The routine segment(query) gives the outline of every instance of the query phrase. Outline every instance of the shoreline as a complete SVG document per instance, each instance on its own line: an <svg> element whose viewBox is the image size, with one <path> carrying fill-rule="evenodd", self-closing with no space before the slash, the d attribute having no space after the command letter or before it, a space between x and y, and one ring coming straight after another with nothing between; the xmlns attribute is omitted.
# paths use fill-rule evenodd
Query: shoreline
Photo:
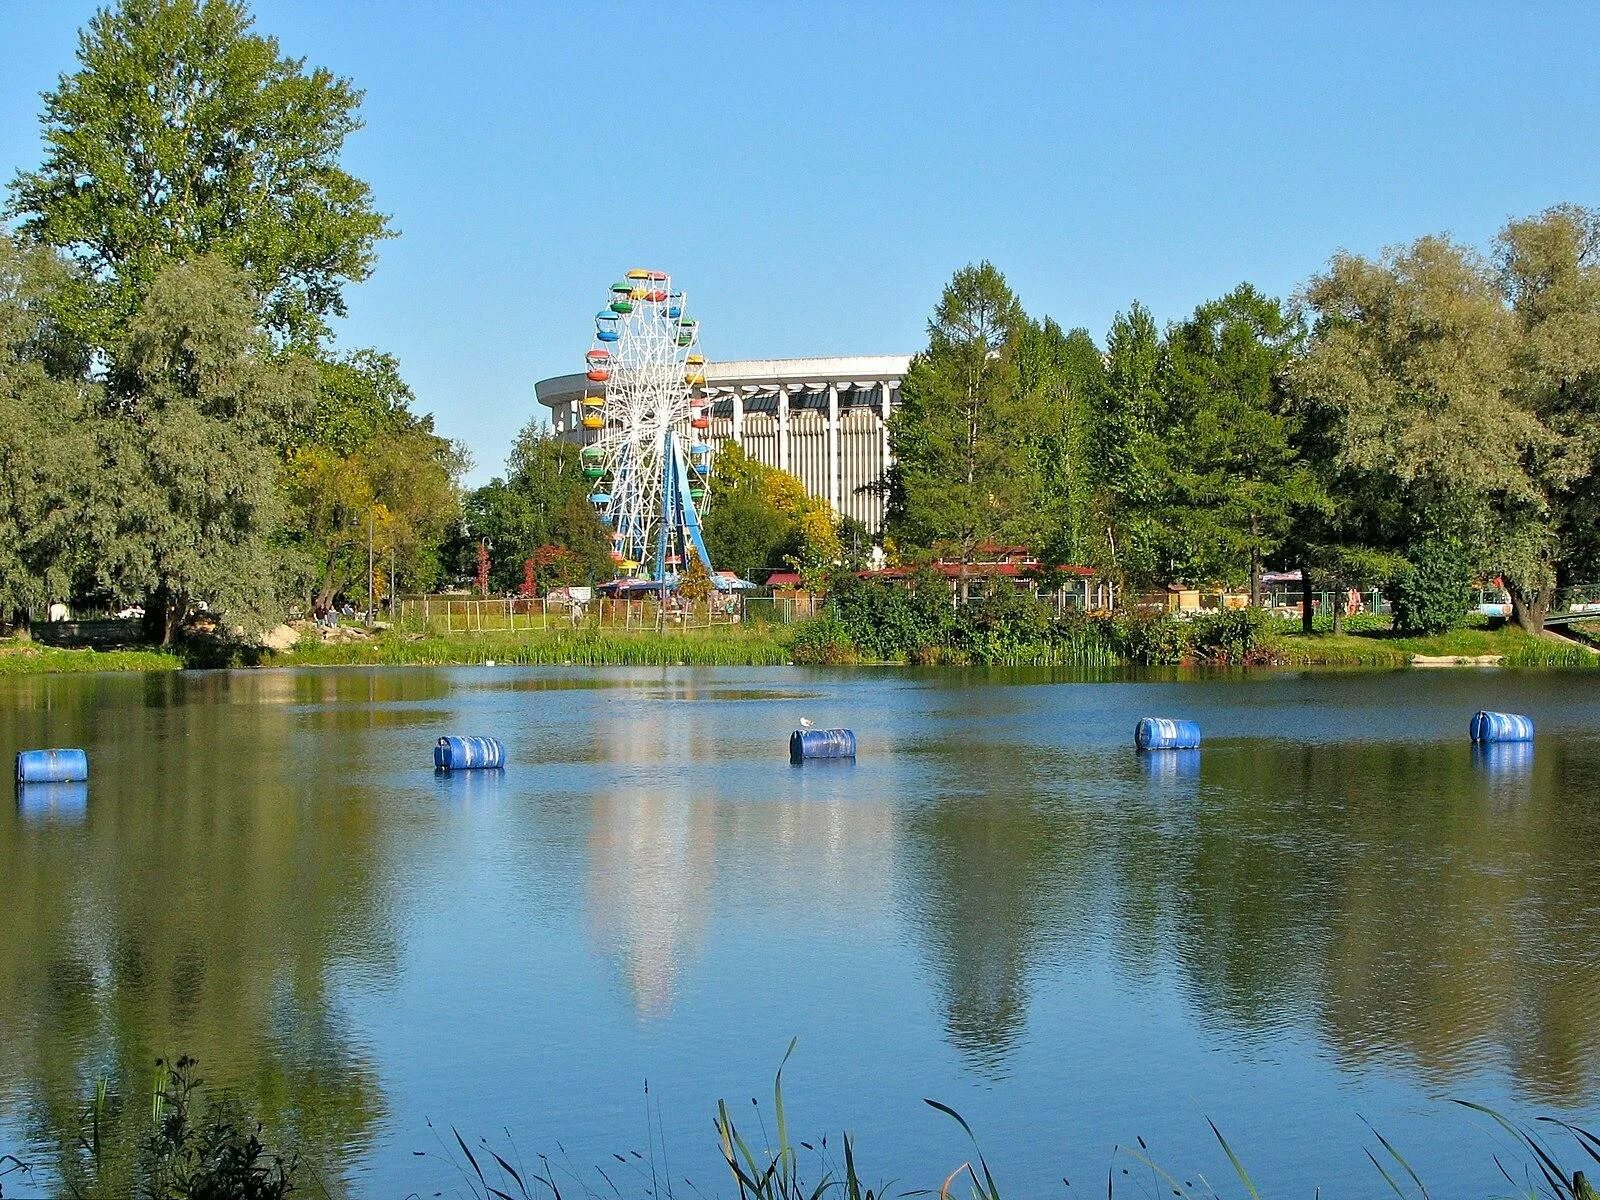
<svg viewBox="0 0 1600 1200"><path fill-rule="evenodd" d="M391 631L345 641L303 645L287 650L194 641L173 648L133 645L107 649L58 647L38 642L0 641L0 676L101 672L148 673L178 670L364 666L694 666L838 666L880 668L923 665L904 661L811 662L796 653L792 627L761 626L663 632L618 631L600 628L517 634L487 633L446 637ZM1405 637L1389 634L1287 634L1274 639L1253 661L1241 663L1188 662L1168 665L1190 667L1393 669L1406 668L1592 669L1600 666L1600 652L1557 636L1533 637L1509 626L1496 629L1466 628L1433 637ZM954 659L940 664L957 667L1121 668L1141 665L1118 660L1108 664L1073 661L1071 653L1043 645L1037 651L991 662Z"/></svg>

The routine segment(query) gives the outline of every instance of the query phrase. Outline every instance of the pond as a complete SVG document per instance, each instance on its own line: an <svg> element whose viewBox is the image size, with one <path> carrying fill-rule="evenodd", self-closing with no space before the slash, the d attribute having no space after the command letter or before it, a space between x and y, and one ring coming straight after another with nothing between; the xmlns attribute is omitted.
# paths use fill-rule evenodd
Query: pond
<svg viewBox="0 0 1600 1200"><path fill-rule="evenodd" d="M1596 675L1485 670L1057 675L1041 672L411 668L0 678L0 749L82 744L94 764L87 799L0 806L0 1150L27 1159L46 1188L97 1078L136 1096L158 1055L193 1054L208 1085L235 1094L279 1136L304 1148L334 1195L469 1194L445 1147L450 1128L589 1185L643 1196L653 1167L682 1194L728 1194L711 1130L719 1097L758 1137L781 1058L791 1131L809 1140L853 1130L868 1179L931 1188L971 1154L958 1126L922 1102L931 1096L966 1116L1008 1196L1103 1192L1108 1171L1139 1195L1161 1191L1113 1148L1141 1137L1181 1180L1232 1181L1210 1117L1266 1192L1386 1191L1364 1152L1383 1133L1440 1195L1493 1190L1501 1141L1451 1097L1600 1125L1600 694ZM511 752L505 774L434 777L429 752L440 731L499 735ZM1540 731L1532 753L1473 754L1466 725L1479 706L1531 713ZM857 730L857 763L788 765L786 736L803 718ZM1199 755L1136 755L1131 728L1145 714L1197 718L1208 739Z"/></svg>

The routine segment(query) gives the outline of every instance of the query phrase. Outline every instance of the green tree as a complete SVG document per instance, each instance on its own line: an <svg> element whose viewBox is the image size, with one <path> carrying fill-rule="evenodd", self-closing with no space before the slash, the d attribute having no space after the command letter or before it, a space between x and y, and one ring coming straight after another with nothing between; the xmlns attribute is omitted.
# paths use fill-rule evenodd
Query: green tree
<svg viewBox="0 0 1600 1200"><path fill-rule="evenodd" d="M144 598L151 635L167 645L198 600L224 614L230 625L257 626L276 612L280 596L280 559L275 539L281 516L279 469L293 410L311 391L311 380L299 364L276 358L258 329L246 277L218 258L203 258L170 266L155 277L129 329L126 366L95 425L100 469L86 518L95 549L93 581L120 599Z"/></svg>
<svg viewBox="0 0 1600 1200"><path fill-rule="evenodd" d="M839 559L843 552L838 533L839 524L825 501L808 496L799 480L788 473L765 465L746 455L736 443L729 442L717 450L709 482L703 533L714 565L745 574L786 567L814 573Z"/></svg>
<svg viewBox="0 0 1600 1200"><path fill-rule="evenodd" d="M940 550L956 555L963 565L972 561L976 547L986 542L1027 540L1041 531L1038 473L1032 452L1031 414L1019 386L1017 359L1025 318L1020 304L997 269L987 262L959 269L943 293L928 326L929 346L913 359L901 387L902 404L889 423L894 463L890 477L888 530L902 545Z"/></svg>
<svg viewBox="0 0 1600 1200"><path fill-rule="evenodd" d="M1095 529L1100 526L1095 453L1096 402L1106 387L1104 358L1089 332L1080 328L1066 333L1048 317L1042 322L1027 321L1019 340L1018 355L1019 388L1033 420L1033 456L1042 491L1044 527L1041 557L1051 563L1081 563L1097 557Z"/></svg>
<svg viewBox="0 0 1600 1200"><path fill-rule="evenodd" d="M610 557L610 537L589 499L590 485L583 473L579 448L561 439L535 418L522 429L507 459L506 474L473 491L466 499L465 512L468 545L458 548L457 557L474 553L478 538L486 539L492 547L490 585L496 591L514 591L520 586L525 561L543 548L556 547L572 553L574 581L608 578L614 570Z"/></svg>
<svg viewBox="0 0 1600 1200"><path fill-rule="evenodd" d="M1331 453L1323 472L1336 478L1334 500L1348 516L1334 546L1344 556L1392 555L1423 529L1462 540L1475 569L1492 568L1505 540L1504 513L1539 511L1544 497L1528 465L1547 453L1552 442L1546 428L1517 394L1513 369L1516 329L1490 267L1469 250L1440 237L1427 237L1374 261L1342 253L1305 290L1316 323L1306 351L1287 371L1288 384ZM1362 514L1381 516L1362 538L1350 537Z"/></svg>
<svg viewBox="0 0 1600 1200"><path fill-rule="evenodd" d="M1520 403L1539 418L1550 440L1528 460L1539 493L1534 501L1509 495L1499 515L1501 534L1494 563L1508 587L1517 621L1530 630L1541 629L1555 586L1600 578L1600 212L1563 204L1531 219L1510 222L1497 239L1499 279L1514 318L1518 338L1513 353L1514 384Z"/></svg>
<svg viewBox="0 0 1600 1200"><path fill-rule="evenodd" d="M1165 468L1159 461L1160 442L1155 433L1162 406L1160 378L1165 349L1161 335L1149 311L1135 301L1126 314L1117 314L1108 335L1104 384L1097 398L1091 456L1098 465L1099 521L1099 560L1115 574L1141 582L1155 578L1162 568L1151 517L1157 483Z"/></svg>
<svg viewBox="0 0 1600 1200"><path fill-rule="evenodd" d="M167 264L199 255L217 256L245 272L259 305L258 322L279 339L310 344L326 334L328 317L344 314L343 287L370 274L376 241L388 235L386 218L374 211L368 187L338 165L344 141L359 126L360 93L349 81L281 54L276 40L253 32L249 9L238 0L123 0L94 14L80 38L77 69L44 97L44 162L38 170L17 175L9 208L25 237L65 251L81 263L74 301L61 309L86 341L120 358L121 331Z"/></svg>
<svg viewBox="0 0 1600 1200"><path fill-rule="evenodd" d="M327 607L340 595L366 595L369 551L376 575L386 578L392 566L398 587L417 591L432 587L440 575L440 549L458 525L461 504L457 482L466 465L459 449L431 431L431 421L413 421L410 427L378 434L347 455L315 444L299 449L290 460L285 475L288 509L286 525L298 562L301 598L312 607ZM374 592L388 590L374 582Z"/></svg>
<svg viewBox="0 0 1600 1200"><path fill-rule="evenodd" d="M21 247L0 230L0 616L25 637L33 611L70 595L89 556L80 521L88 479L92 479L93 443L86 429L95 390L85 383L52 315L53 301L68 282L68 269L45 249Z"/></svg>
<svg viewBox="0 0 1600 1200"><path fill-rule="evenodd" d="M1280 304L1244 283L1223 298L1201 305L1190 319L1168 332L1164 390L1167 410L1161 434L1168 471L1161 488L1164 494L1161 517L1169 561L1181 562L1184 574L1196 579L1248 579L1252 605L1260 602L1260 577L1264 559L1276 551L1288 533L1293 504L1307 503L1316 478L1299 456L1292 409L1280 394L1279 375L1297 350L1301 327L1285 314Z"/></svg>

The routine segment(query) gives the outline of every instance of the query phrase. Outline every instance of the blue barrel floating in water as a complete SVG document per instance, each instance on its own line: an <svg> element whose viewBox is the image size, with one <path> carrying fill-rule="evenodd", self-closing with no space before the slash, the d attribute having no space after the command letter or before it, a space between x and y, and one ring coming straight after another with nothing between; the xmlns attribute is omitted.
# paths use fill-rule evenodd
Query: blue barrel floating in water
<svg viewBox="0 0 1600 1200"><path fill-rule="evenodd" d="M16 778L19 783L80 782L88 779L88 765L86 752L81 749L45 749L19 752L16 759Z"/></svg>
<svg viewBox="0 0 1600 1200"><path fill-rule="evenodd" d="M439 738L434 750L435 769L446 771L486 769L503 769L506 759L503 744L495 738L476 736L444 736Z"/></svg>
<svg viewBox="0 0 1600 1200"><path fill-rule="evenodd" d="M1515 714L1480 710L1472 717L1469 728L1471 740L1476 743L1503 742L1531 742L1534 737L1534 727L1531 717Z"/></svg>
<svg viewBox="0 0 1600 1200"><path fill-rule="evenodd" d="M791 762L797 764L809 759L854 759L856 755L856 737L851 729L814 729L796 730L792 734L789 742Z"/></svg>
<svg viewBox="0 0 1600 1200"><path fill-rule="evenodd" d="M1135 733L1135 744L1139 750L1173 749L1197 749L1201 743L1200 727L1196 721L1146 717L1137 722Z"/></svg>

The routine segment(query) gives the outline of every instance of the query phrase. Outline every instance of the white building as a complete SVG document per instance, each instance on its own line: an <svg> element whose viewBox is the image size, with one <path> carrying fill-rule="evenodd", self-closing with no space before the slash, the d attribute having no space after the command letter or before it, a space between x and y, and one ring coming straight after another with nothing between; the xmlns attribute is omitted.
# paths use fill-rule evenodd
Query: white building
<svg viewBox="0 0 1600 1200"><path fill-rule="evenodd" d="M837 514L859 520L874 534L882 529L885 500L881 484L891 463L886 420L899 402L899 385L909 365L910 355L733 361L707 364L705 392L711 401L711 426L704 437L714 448L731 439L756 461L793 473L812 496L825 498ZM551 410L551 421L559 436L581 443L580 402L590 384L583 373L545 379L536 384L536 398Z"/></svg>

